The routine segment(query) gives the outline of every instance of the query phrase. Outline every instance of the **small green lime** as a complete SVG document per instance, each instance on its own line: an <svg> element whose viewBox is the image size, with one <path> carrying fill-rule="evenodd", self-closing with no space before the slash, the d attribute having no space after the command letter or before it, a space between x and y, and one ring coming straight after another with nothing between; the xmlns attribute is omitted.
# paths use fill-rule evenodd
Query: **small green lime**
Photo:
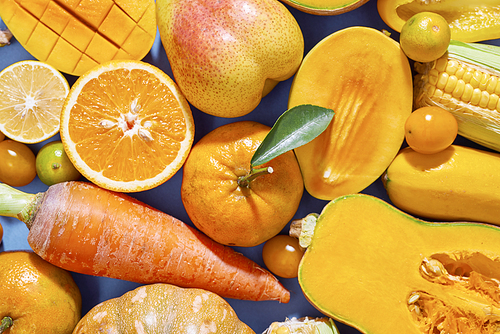
<svg viewBox="0 0 500 334"><path fill-rule="evenodd" d="M69 159L65 151L61 141L52 141L43 146L39 151L36 157L36 171L39 178L43 183L49 186L61 182L78 180L81 176L80 172L77 170Z"/></svg>

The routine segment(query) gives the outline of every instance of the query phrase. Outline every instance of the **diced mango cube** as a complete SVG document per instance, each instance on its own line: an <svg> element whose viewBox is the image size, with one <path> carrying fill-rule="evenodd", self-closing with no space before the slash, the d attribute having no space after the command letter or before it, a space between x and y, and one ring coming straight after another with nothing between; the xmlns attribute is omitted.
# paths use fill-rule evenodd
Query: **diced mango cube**
<svg viewBox="0 0 500 334"><path fill-rule="evenodd" d="M29 39L38 23L38 20L30 14L20 7L18 7L14 13L8 21L6 20L5 22L14 36L21 44L25 44Z"/></svg>
<svg viewBox="0 0 500 334"><path fill-rule="evenodd" d="M45 11L40 19L41 22L48 26L58 34L61 34L65 28L67 24L70 19L70 14L64 9L54 2L50 2Z"/></svg>
<svg viewBox="0 0 500 334"><path fill-rule="evenodd" d="M61 35L61 37L68 41L69 43L73 44L76 48L82 52L84 52L90 43L96 33L90 28L75 17L71 17L70 21L69 21Z"/></svg>
<svg viewBox="0 0 500 334"><path fill-rule="evenodd" d="M144 50L142 49L141 45L147 45L148 43L152 43L153 37L147 32L137 25L122 46L122 49L129 53L132 57L137 58L142 54Z"/></svg>
<svg viewBox="0 0 500 334"><path fill-rule="evenodd" d="M82 73L82 74L88 71L94 67L98 65L98 63L86 55L82 54L80 59L78 62L76 67L74 71L76 73Z"/></svg>
<svg viewBox="0 0 500 334"><path fill-rule="evenodd" d="M42 16L46 9L50 1L51 0L15 0L19 5L33 15L38 18L42 17Z"/></svg>
<svg viewBox="0 0 500 334"><path fill-rule="evenodd" d="M78 50L72 45L63 39L59 38L56 43L52 51L46 61L52 64L61 71L68 73L73 73L76 66L81 57L82 53Z"/></svg>
<svg viewBox="0 0 500 334"><path fill-rule="evenodd" d="M41 61L45 61L48 57L52 51L59 37L55 32L39 21L25 45L27 51L34 55L36 54L36 58Z"/></svg>
<svg viewBox="0 0 500 334"><path fill-rule="evenodd" d="M116 46L108 40L99 34L95 34L87 49L85 53L91 58L96 61L100 63L113 59L118 50L117 46Z"/></svg>
<svg viewBox="0 0 500 334"><path fill-rule="evenodd" d="M136 24L126 13L121 10L118 6L114 5L100 26L98 30L102 35L106 36L118 45L122 44L130 34L134 28Z"/></svg>
<svg viewBox="0 0 500 334"><path fill-rule="evenodd" d="M111 9L113 5L113 0L102 0L98 1L92 0L81 0L78 5L75 9L75 13L79 19L85 22L89 25L96 30L100 26Z"/></svg>
<svg viewBox="0 0 500 334"><path fill-rule="evenodd" d="M147 10L148 8L151 4L145 1L141 1L119 0L115 0L116 5L120 7L125 12L136 22L138 22Z"/></svg>

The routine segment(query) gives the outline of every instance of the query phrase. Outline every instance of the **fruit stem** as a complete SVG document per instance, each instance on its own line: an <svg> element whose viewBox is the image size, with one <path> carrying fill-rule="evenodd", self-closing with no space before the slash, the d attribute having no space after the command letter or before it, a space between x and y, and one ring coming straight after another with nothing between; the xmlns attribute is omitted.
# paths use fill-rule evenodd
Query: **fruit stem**
<svg viewBox="0 0 500 334"><path fill-rule="evenodd" d="M0 333L2 333L11 326L12 326L13 322L13 319L11 317L7 316L1 320L0 327Z"/></svg>
<svg viewBox="0 0 500 334"><path fill-rule="evenodd" d="M250 172L247 175L239 177L237 182L240 187L247 187L249 186L251 181L252 181L256 178L262 175L265 175L273 173L273 168L269 166L267 167L266 167L255 169L252 168Z"/></svg>

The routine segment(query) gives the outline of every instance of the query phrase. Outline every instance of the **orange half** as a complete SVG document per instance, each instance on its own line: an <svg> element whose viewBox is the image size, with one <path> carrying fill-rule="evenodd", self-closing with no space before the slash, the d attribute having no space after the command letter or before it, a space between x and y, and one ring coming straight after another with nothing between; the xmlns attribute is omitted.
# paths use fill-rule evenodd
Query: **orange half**
<svg viewBox="0 0 500 334"><path fill-rule="evenodd" d="M101 187L115 191L132 192L147 190L157 186L171 178L182 166L192 146L194 137L194 123L190 107L188 103L173 80L165 73L152 65L140 61L130 60L115 60L100 65L80 77L71 88L61 114L61 140L70 159L83 176Z"/></svg>

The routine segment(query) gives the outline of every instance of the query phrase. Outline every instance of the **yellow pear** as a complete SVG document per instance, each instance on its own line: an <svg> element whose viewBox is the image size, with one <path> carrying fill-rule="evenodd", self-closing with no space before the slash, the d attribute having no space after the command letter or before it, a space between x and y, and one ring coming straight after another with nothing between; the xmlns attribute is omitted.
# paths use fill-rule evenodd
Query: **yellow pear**
<svg viewBox="0 0 500 334"><path fill-rule="evenodd" d="M166 52L175 80L189 102L198 109L208 114L221 117L238 117L248 114L257 107L263 97L279 82L290 78L297 70L303 57L304 43L302 32L295 18L283 4L276 0L157 0L157 21L162 43Z"/></svg>

